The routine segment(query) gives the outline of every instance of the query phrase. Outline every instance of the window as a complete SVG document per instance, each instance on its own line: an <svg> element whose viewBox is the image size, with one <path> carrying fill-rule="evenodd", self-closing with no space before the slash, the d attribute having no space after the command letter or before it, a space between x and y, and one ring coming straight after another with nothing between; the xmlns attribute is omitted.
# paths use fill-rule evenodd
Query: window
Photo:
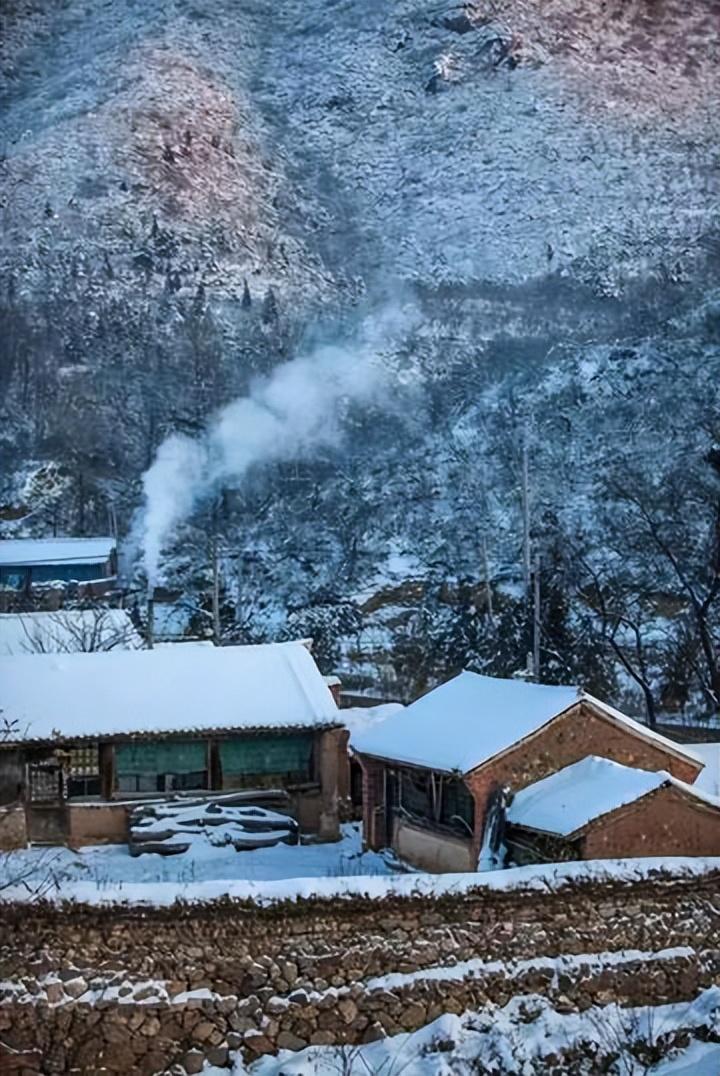
<svg viewBox="0 0 720 1076"><path fill-rule="evenodd" d="M32 803L61 805L62 797L62 768L58 763L52 760L47 760L40 763L31 763L28 769L29 785L29 798Z"/></svg>
<svg viewBox="0 0 720 1076"><path fill-rule="evenodd" d="M208 785L207 758L207 743L203 740L174 741L170 740L149 740L119 744L115 750L115 761L117 777L117 790L122 793L152 793L199 789L206 789Z"/></svg>
<svg viewBox="0 0 720 1076"><path fill-rule="evenodd" d="M312 761L314 737L312 733L283 733L279 732L262 735L248 735L220 741L219 754L224 779L229 778L231 784L242 784L244 780L253 781L258 778L271 776L297 782L312 780Z"/></svg>
<svg viewBox="0 0 720 1076"><path fill-rule="evenodd" d="M101 795L101 787L99 763L99 748L97 742L70 748L67 782L67 794L69 798L97 796Z"/></svg>
<svg viewBox="0 0 720 1076"><path fill-rule="evenodd" d="M0 586L11 588L17 590L23 589L26 585L28 578L28 570L23 568L6 567L8 568L0 568Z"/></svg>
<svg viewBox="0 0 720 1076"><path fill-rule="evenodd" d="M470 837L474 828L474 801L466 785L460 778L423 769L399 768L390 772L389 809L413 824L427 828L451 831L459 836Z"/></svg>
<svg viewBox="0 0 720 1076"><path fill-rule="evenodd" d="M78 582L102 579L108 578L107 564L103 562L92 564L60 564L36 565L32 567L32 584L39 584L58 581L65 582Z"/></svg>

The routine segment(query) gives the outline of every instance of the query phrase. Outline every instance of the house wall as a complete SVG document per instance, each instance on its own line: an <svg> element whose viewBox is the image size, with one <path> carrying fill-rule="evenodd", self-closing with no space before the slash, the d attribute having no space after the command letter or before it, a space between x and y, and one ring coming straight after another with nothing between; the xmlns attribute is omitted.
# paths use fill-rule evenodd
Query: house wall
<svg viewBox="0 0 720 1076"><path fill-rule="evenodd" d="M475 839L478 851L482 836L487 798L494 787L506 783L514 792L590 755L597 755L628 766L654 771L666 770L679 779L692 784L702 767L679 759L661 745L636 736L629 730L599 716L585 704L580 704L551 722L547 727L516 746L499 758L467 775L466 782L476 800Z"/></svg>
<svg viewBox="0 0 720 1076"><path fill-rule="evenodd" d="M433 873L454 872L468 872L476 869L476 858L473 858L473 841L424 829L400 820L395 821L392 845L400 858L423 870Z"/></svg>
<svg viewBox="0 0 720 1076"><path fill-rule="evenodd" d="M20 798L25 781L25 772L24 759L21 751L14 749L0 750L0 804L12 804Z"/></svg>
<svg viewBox="0 0 720 1076"><path fill-rule="evenodd" d="M363 821L363 839L366 846L377 851L387 845L386 835L387 829L386 816L384 807L385 797L385 767L384 763L357 754L362 771Z"/></svg>
<svg viewBox="0 0 720 1076"><path fill-rule="evenodd" d="M51 843L61 843L65 840L72 846L108 842L124 842L127 838L127 811L125 806L112 800L140 798L163 798L167 793L144 793L135 797L117 791L116 784L114 744L101 744L99 754L102 796L107 802L71 802L55 805L35 804L30 810L31 839ZM341 800L347 798L349 777L347 748L348 730L337 728L316 733L313 751L313 773L306 785L289 790L293 811L303 830L316 833L324 840L337 840L340 835L339 825ZM25 760L21 750L0 750L0 805L16 803L22 796L25 779ZM273 776L264 781L262 777L233 781L231 777L224 780L219 791L251 787L260 788L263 783L280 788L285 782ZM207 794L208 790L198 790L198 794ZM16 837L7 837L14 842Z"/></svg>
<svg viewBox="0 0 720 1076"><path fill-rule="evenodd" d="M65 843L67 832L67 817L66 808L62 805L39 803L26 808L26 821L28 832L28 839L34 843L54 845L61 845Z"/></svg>
<svg viewBox="0 0 720 1076"><path fill-rule="evenodd" d="M596 821L592 824L583 841L583 859L617 858L643 856L720 856L720 811L693 799L672 786L661 788L640 800Z"/></svg>
<svg viewBox="0 0 720 1076"><path fill-rule="evenodd" d="M328 840L336 840L340 838L339 817L339 785L342 773L344 778L347 765L347 745L349 736L346 729L333 729L322 732L317 747L317 768L321 797L321 809L318 825L318 833L321 838Z"/></svg>

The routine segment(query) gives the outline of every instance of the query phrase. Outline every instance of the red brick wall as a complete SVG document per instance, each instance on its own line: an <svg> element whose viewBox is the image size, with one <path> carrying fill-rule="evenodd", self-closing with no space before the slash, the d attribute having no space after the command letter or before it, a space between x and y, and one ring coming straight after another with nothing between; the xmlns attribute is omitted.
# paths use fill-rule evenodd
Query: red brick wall
<svg viewBox="0 0 720 1076"><path fill-rule="evenodd" d="M465 780L475 800L475 855L479 850L483 830L485 806L489 794L497 784L507 784L516 791L574 762L593 754L627 765L650 770L667 770L674 776L689 783L693 782L702 768L700 763L685 762L666 750L662 745L636 736L629 730L599 715L585 704L581 703L517 746L468 775ZM382 848L386 842L384 813L380 809L384 796L384 764L363 758L363 817L365 841L369 848Z"/></svg>
<svg viewBox="0 0 720 1076"><path fill-rule="evenodd" d="M592 824L583 841L583 858L618 858L636 856L720 856L720 811L696 802L671 786L659 789L652 794Z"/></svg>
<svg viewBox="0 0 720 1076"><path fill-rule="evenodd" d="M701 769L701 764L686 763L667 751L663 746L633 735L630 731L599 716L585 704L580 704L552 722L544 729L502 756L468 775L465 780L475 799L475 838L478 850L483 828L485 804L490 791L498 784L507 784L516 791L560 769L589 755L597 755L627 765L650 770L667 770L674 776L692 784Z"/></svg>
<svg viewBox="0 0 720 1076"><path fill-rule="evenodd" d="M365 845L369 848L377 850L383 848L386 844L386 825L383 807L384 803L384 783L385 767L383 763L370 759L357 756L362 769L363 819L363 837Z"/></svg>

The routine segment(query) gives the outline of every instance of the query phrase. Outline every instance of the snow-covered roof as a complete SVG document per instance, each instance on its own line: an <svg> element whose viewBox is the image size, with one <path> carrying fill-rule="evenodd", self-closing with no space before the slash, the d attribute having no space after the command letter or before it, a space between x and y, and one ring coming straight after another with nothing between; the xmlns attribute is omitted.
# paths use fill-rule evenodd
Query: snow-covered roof
<svg viewBox="0 0 720 1076"><path fill-rule="evenodd" d="M64 537L41 539L25 538L0 540L0 565L27 567L37 565L87 564L97 564L106 561L116 547L115 539L108 537L86 538L71 538Z"/></svg>
<svg viewBox="0 0 720 1076"><path fill-rule="evenodd" d="M343 722L350 734L350 746L354 747L356 737L358 737L365 731L385 721L393 715L404 709L401 703L382 703L376 706L360 706L343 708L342 715Z"/></svg>
<svg viewBox="0 0 720 1076"><path fill-rule="evenodd" d="M178 645L157 650L115 651L97 653L30 655L0 659L0 709L5 720L17 721L23 739L102 737L124 734L163 733L216 729L312 727L340 723L338 709L310 653L300 642L215 648Z"/></svg>
<svg viewBox="0 0 720 1076"><path fill-rule="evenodd" d="M643 797L665 785L673 785L685 792L720 809L720 800L714 797L699 794L695 787L674 779L665 771L652 772L626 766L605 758L588 756L519 791L514 798L507 812L507 821L532 829L568 837L576 833L594 820Z"/></svg>
<svg viewBox="0 0 720 1076"><path fill-rule="evenodd" d="M720 742L711 742L707 743L692 743L686 749L704 763L704 768L694 782L693 787L702 792L715 796L720 796Z"/></svg>
<svg viewBox="0 0 720 1076"><path fill-rule="evenodd" d="M660 744L668 752L693 762L698 761L677 745L573 686L544 685L520 680L496 678L465 671L381 723L360 731L352 737L353 748L362 753L444 771L468 772L516 744L577 703L585 702L610 720L631 729L636 735Z"/></svg>
<svg viewBox="0 0 720 1076"><path fill-rule="evenodd" d="M0 614L0 656L46 653L69 653L94 650L127 649L141 649L144 643L126 610L116 609L83 610L73 609L62 609L55 612L42 612L15 614Z"/></svg>

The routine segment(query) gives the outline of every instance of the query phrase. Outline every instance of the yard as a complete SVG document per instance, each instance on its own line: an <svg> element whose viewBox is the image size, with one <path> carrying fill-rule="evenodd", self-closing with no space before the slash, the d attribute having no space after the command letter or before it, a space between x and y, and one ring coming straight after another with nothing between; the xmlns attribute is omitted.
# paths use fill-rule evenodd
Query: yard
<svg viewBox="0 0 720 1076"><path fill-rule="evenodd" d="M75 851L65 847L49 848L36 847L0 855L0 892L21 896L16 883L29 895L38 890L42 896L73 897L80 899L94 891L106 899L152 899L150 889L160 888L181 898L186 889L199 883L215 883L212 887L218 896L231 884L238 881L253 883L278 882L287 879L311 879L366 875L388 875L392 872L380 854L362 851L360 824L350 823L342 826L342 838L339 842L290 845L281 843L272 847L237 851L230 845L216 846L202 832L194 837L187 852L168 856L152 853L131 857L126 844L91 846Z"/></svg>

